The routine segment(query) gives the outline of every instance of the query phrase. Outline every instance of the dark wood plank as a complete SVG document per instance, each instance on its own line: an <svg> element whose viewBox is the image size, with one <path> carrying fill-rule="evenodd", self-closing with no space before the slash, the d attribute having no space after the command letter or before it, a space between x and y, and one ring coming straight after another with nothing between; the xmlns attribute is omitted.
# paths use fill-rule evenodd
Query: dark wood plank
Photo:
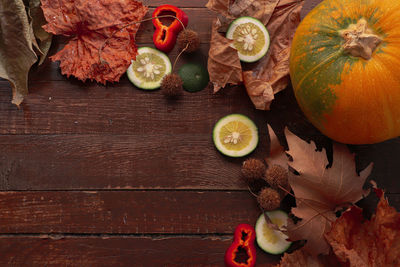
<svg viewBox="0 0 400 267"><path fill-rule="evenodd" d="M249 192L216 192L208 191L204 192L188 191L130 191L116 192L110 191L94 192L67 192L63 191L55 192L0 192L0 234L19 233L84 233L97 234L101 233L118 234L167 234L213 234L220 233L231 234L239 223L249 223L254 225L260 213L255 200Z"/></svg>
<svg viewBox="0 0 400 267"><path fill-rule="evenodd" d="M146 267L161 266L224 266L224 253L231 243L231 236L187 237L147 237L108 237L104 238L76 237L68 237L56 240L48 238L26 237L0 237L0 266L27 266L31 267L38 266L128 266ZM268 255L257 248L257 266L271 266L279 262L279 256Z"/></svg>
<svg viewBox="0 0 400 267"><path fill-rule="evenodd" d="M181 134L177 135L166 132L157 134L129 135L72 135L38 136L25 135L11 136L0 136L0 190L55 190L72 189L76 190L95 189L186 189L190 188L203 189L227 189L236 190L246 188L240 177L240 168L242 159L229 159L215 150L211 138L211 133L206 135L188 134ZM266 135L254 155L260 158L265 157Z"/></svg>
<svg viewBox="0 0 400 267"><path fill-rule="evenodd" d="M10 93L5 90L0 93L0 134L24 134L111 133L135 134L140 133L157 133L164 132L168 134L184 133L203 134L211 134L211 130L215 122L221 117L231 113L243 113L254 119L259 116L258 122L264 122L263 116L264 112L255 110L243 87L236 87L224 90L218 94L213 94L211 88L195 93L183 93L182 97L176 101L168 101L159 90L150 92L138 90L125 79L120 84L106 87L89 83L84 85L80 82L31 82L30 86L31 94L27 97L20 110L10 103ZM8 82L1 82L3 85Z"/></svg>
<svg viewBox="0 0 400 267"><path fill-rule="evenodd" d="M37 91L28 98L23 106L23 111L18 111L4 98L0 107L1 113L6 115L0 117L0 132L5 135L0 137L0 185L3 190L52 189L153 188L241 189L244 185L240 183L239 172L241 159L228 159L222 156L214 149L211 139L211 133L214 123L222 116L231 113L243 113L255 120L262 138L258 148L254 156L264 158L266 151L266 122L272 123L274 127L282 133L284 127L288 125L291 130L307 140L315 140L320 146L327 145L329 151L329 140L320 134L306 121L298 108L290 90L278 94L270 112L256 111L253 107L244 90L239 88L224 89L222 93L215 95L206 91L195 94L185 94L183 98L176 103L167 103L163 96L158 92L149 93L136 90L129 85L110 88L94 85L83 90L78 86L73 87L61 82L41 83L33 83ZM398 138L380 144L350 147L357 155L358 170L364 169L371 161L375 163L371 178L377 181L379 185L394 193L400 193L395 179L400 171L400 165L396 163L400 153L400 139ZM46 135L50 134L55 136L32 136L32 134ZM72 136L64 136L64 134L80 134ZM37 166L50 166L43 169ZM16 137L9 134L24 135ZM53 91L59 95L54 97Z"/></svg>
<svg viewBox="0 0 400 267"><path fill-rule="evenodd" d="M248 192L197 191L82 191L38 191L34 192L0 192L0 234L78 234L209 234L232 234L236 226L241 223L247 223L254 225L260 213L255 198ZM400 194L388 194L390 204L400 211ZM371 200L378 199L371 193ZM368 202L370 206L375 206L374 202ZM288 207L282 206L283 210Z"/></svg>

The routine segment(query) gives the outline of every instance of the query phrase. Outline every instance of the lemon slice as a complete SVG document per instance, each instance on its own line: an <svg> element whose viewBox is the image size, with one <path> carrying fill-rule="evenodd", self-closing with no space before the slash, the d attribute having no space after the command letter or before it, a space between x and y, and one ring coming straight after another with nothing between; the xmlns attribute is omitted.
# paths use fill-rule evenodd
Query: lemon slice
<svg viewBox="0 0 400 267"><path fill-rule="evenodd" d="M263 213L259 218L256 223L256 228L255 226L257 244L266 252L272 254L281 254L285 252L290 246L292 242L287 241L288 237L280 231L274 230L269 227L266 222ZM274 210L276 211L266 212L268 216L274 224L280 227L287 225L288 215L284 212L280 210Z"/></svg>
<svg viewBox="0 0 400 267"><path fill-rule="evenodd" d="M252 152L256 147L258 143L258 135L257 128L253 121L247 117L243 115L239 114L231 114L219 120L214 127L213 134L213 140L216 147L221 153L227 156L234 157L240 157L245 156Z"/></svg>

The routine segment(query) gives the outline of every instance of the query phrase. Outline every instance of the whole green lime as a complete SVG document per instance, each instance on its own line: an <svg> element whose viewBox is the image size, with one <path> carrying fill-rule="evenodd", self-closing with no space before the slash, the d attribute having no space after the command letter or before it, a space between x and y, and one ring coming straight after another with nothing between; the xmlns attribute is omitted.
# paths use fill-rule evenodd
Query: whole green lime
<svg viewBox="0 0 400 267"><path fill-rule="evenodd" d="M180 68L178 73L181 78L183 82L183 87L186 91L191 92L195 92L203 90L207 85L209 81L209 77L207 69L203 66L199 64L190 63L186 63L188 64L185 64Z"/></svg>

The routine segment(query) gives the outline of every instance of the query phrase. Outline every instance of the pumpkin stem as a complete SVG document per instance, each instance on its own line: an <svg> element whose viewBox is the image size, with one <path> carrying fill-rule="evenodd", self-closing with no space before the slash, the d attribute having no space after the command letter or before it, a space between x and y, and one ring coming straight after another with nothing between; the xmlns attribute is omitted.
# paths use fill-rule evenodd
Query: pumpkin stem
<svg viewBox="0 0 400 267"><path fill-rule="evenodd" d="M357 57L361 57L367 60L371 59L373 53L382 40L379 36L375 34L373 30L368 27L367 21L363 17L355 24L349 25L347 29L342 30L338 33L343 37L345 41L342 47L345 51L353 56Z"/></svg>

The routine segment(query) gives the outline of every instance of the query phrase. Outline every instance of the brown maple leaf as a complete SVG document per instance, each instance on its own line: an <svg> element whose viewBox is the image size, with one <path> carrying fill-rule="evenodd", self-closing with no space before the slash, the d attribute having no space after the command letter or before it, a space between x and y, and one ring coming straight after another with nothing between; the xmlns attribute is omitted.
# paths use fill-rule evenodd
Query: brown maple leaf
<svg viewBox="0 0 400 267"><path fill-rule="evenodd" d="M287 154L291 156L292 161L286 160L286 164L300 174L296 175L290 172L289 179L289 183L294 193L297 206L290 211L297 217L301 219L297 224L289 222L287 229L290 239L295 240L308 240L304 248L313 255L324 254L328 254L330 250L330 246L325 239L324 234L330 230L332 222L337 219L335 212L339 209L352 204L364 197L368 192L363 190L363 186L372 169L372 163L358 175L356 171L354 156L350 153L345 145L334 144L333 151L333 162L331 167L327 169L328 161L325 150L317 151L314 142L307 143L286 129L285 134L289 148ZM280 150L275 148L276 153L272 155L272 162L277 162L282 165L284 159L280 154L286 153ZM277 138L271 138L271 147L276 147ZM270 159L266 158L267 164Z"/></svg>
<svg viewBox="0 0 400 267"><path fill-rule="evenodd" d="M325 235L328 242L332 247L334 252L340 261L351 267L367 267L400 266L400 214L392 207L390 207L388 201L381 192L381 197L375 214L370 221L364 220L361 209L353 206L349 211L345 212L332 226L332 230Z"/></svg>
<svg viewBox="0 0 400 267"><path fill-rule="evenodd" d="M46 0L41 0L44 14L48 24L43 27L46 31L58 35L63 35L72 37L68 44L60 51L50 58L54 61L61 61L60 66L63 74L68 76L72 75L83 81L87 79L94 80L101 83L119 81L121 76L129 66L132 59L136 59L137 49L134 40L135 36L140 24L132 24L132 22L140 21L146 13L148 9L140 2L133 0L100 0L96 1L82 0L62 0L58 1ZM99 50L104 44L104 48L101 52L101 57L104 61L100 62L100 55Z"/></svg>

